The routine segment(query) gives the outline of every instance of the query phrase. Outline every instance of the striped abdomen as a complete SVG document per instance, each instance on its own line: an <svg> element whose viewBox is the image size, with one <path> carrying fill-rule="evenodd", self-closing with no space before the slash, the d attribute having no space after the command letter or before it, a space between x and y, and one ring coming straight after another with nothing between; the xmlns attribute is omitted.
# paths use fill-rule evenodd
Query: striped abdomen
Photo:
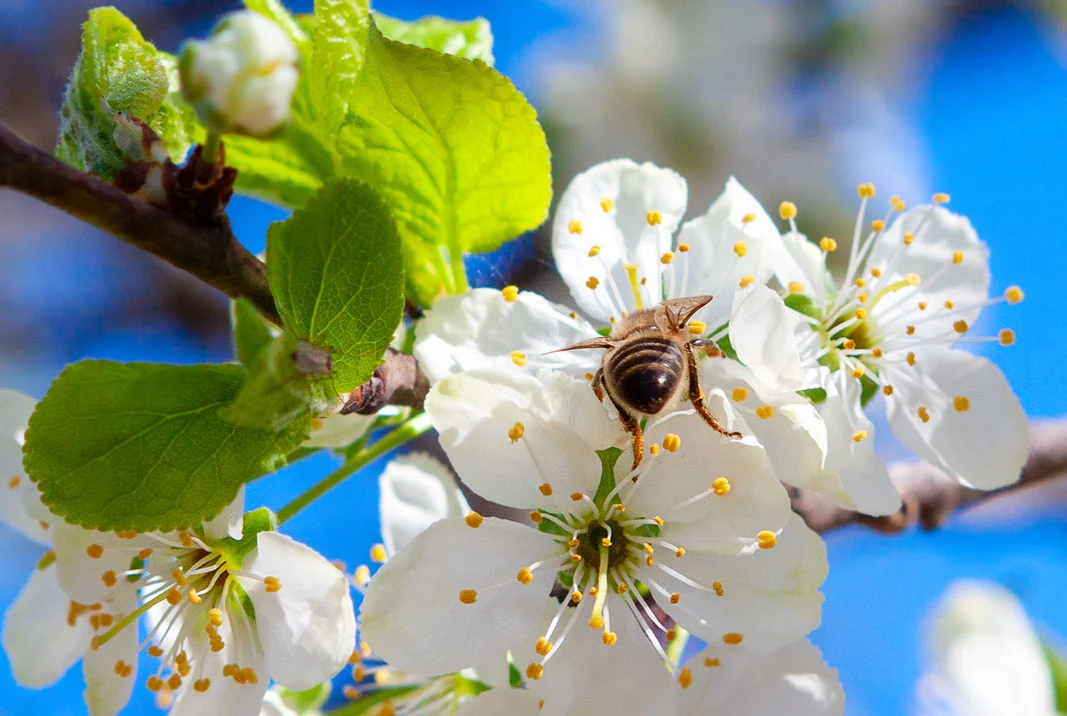
<svg viewBox="0 0 1067 716"><path fill-rule="evenodd" d="M606 356L604 371L608 392L623 405L643 414L654 415L661 411L675 395L683 377L685 365L682 350L676 343L662 338L644 337L625 343Z"/></svg>

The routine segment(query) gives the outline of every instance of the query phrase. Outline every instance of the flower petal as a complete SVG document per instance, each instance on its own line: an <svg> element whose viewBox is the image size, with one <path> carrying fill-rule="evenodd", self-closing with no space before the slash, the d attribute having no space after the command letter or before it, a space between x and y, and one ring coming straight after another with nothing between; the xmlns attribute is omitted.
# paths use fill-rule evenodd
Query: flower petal
<svg viewBox="0 0 1067 716"><path fill-rule="evenodd" d="M134 540L122 540L115 533L89 530L58 520L53 529L58 577L63 588L70 597L82 604L93 604L100 601L113 590L115 585L129 568L132 560L144 545Z"/></svg>
<svg viewBox="0 0 1067 716"><path fill-rule="evenodd" d="M661 569L659 564L642 568L635 578L647 584L656 583L667 592L680 594L677 605L664 605L668 613L691 633L709 643L722 644L726 634L741 634L746 647L763 652L772 651L792 642L816 628L820 624L823 598L818 590L828 574L825 545L820 537L804 524L803 519L793 514L784 529L778 531L774 548L762 549L754 545L745 553L726 556L692 552L677 560L670 558L669 566L700 586L696 587Z"/></svg>
<svg viewBox="0 0 1067 716"><path fill-rule="evenodd" d="M1028 452L1028 427L1025 413L1000 369L987 359L962 351L939 346L915 350L915 366L903 363L886 366L886 379L894 385L894 393L887 402L888 418L895 435L906 447L970 487L987 490L999 488L1017 481ZM919 414L919 407L925 408L926 422Z"/></svg>
<svg viewBox="0 0 1067 716"><path fill-rule="evenodd" d="M187 651L194 656L190 658L192 671L178 691L168 716L259 716L264 696L269 686L269 680L264 672L263 663L251 655L249 648L255 649L255 645L234 636L228 619L218 629L218 635L223 638L224 647L217 652L211 650L201 629L194 630L196 645L186 642ZM235 663L256 673L256 682L239 683L232 677L223 675L223 668ZM207 688L199 691L195 686L199 682ZM239 642L244 649L237 648Z"/></svg>
<svg viewBox="0 0 1067 716"><path fill-rule="evenodd" d="M354 414L344 415L336 414L325 417L314 419L309 439L302 444L306 447L344 448L362 437L372 425L377 415L366 415Z"/></svg>
<svg viewBox="0 0 1067 716"><path fill-rule="evenodd" d="M713 328L723 325L729 318L734 297L743 278L757 285L765 284L772 274L775 252L780 248L780 237L774 223L760 204L737 180L731 177L727 182L724 190L704 215L684 223L678 237L678 245L688 244L688 252L675 253L667 278L667 296L674 297L713 295L715 300L700 312L699 318ZM683 270L684 262L689 262L688 272ZM688 280L682 286L683 276L687 272ZM669 273L674 272L673 281Z"/></svg>
<svg viewBox="0 0 1067 716"><path fill-rule="evenodd" d="M455 716L538 716L541 712L540 700L538 696L530 691L524 689L503 687L491 689L480 694L463 704L457 712Z"/></svg>
<svg viewBox="0 0 1067 716"><path fill-rule="evenodd" d="M16 681L23 686L31 688L43 688L56 682L82 657L89 647L93 634L89 621L84 615L70 623L71 601L59 585L56 566L52 564L43 569L35 569L24 587L5 614L2 638L3 647L10 663Z"/></svg>
<svg viewBox="0 0 1067 716"><path fill-rule="evenodd" d="M245 488L243 484L239 489L236 498L228 505L213 519L203 524L204 534L211 539L223 539L228 537L233 539L240 540L243 533L243 524L245 497Z"/></svg>
<svg viewBox="0 0 1067 716"><path fill-rule="evenodd" d="M826 302L828 292L827 288L833 284L832 276L826 266L825 255L819 247L805 236L796 232L789 232L781 236L781 248L775 255L778 260L774 273L781 285L787 287L791 284L799 284L799 292L812 297L821 305Z"/></svg>
<svg viewBox="0 0 1067 716"><path fill-rule="evenodd" d="M116 716L129 701L137 676L138 649L139 645L136 621L120 631L98 649L91 649L86 652L83 662L83 671L86 687L84 698L91 716ZM114 617L116 623L137 609L137 594L132 585L126 589L117 590L114 597L104 602L105 610ZM129 666L129 671L121 670L122 665Z"/></svg>
<svg viewBox="0 0 1067 716"><path fill-rule="evenodd" d="M699 716L711 713L721 713L733 716L759 716L788 713L792 716L844 716L845 696L836 671L827 665L818 649L804 638L769 654L756 653L745 649L719 645L710 646L692 658L687 665L693 677L691 685L680 693L680 715Z"/></svg>
<svg viewBox="0 0 1067 716"><path fill-rule="evenodd" d="M741 362L747 366L760 381L779 390L794 391L809 387L798 347L797 336L801 326L800 315L787 307L779 295L765 286L756 286L746 291L735 294L729 331L730 342Z"/></svg>
<svg viewBox="0 0 1067 716"><path fill-rule="evenodd" d="M41 544L49 545L51 541L48 531L39 524L39 518L29 514L25 507L26 491L36 492L36 487L28 478L22 466L22 447L27 424L36 404L32 398L13 390L0 389L0 519L29 538Z"/></svg>
<svg viewBox="0 0 1067 716"><path fill-rule="evenodd" d="M344 574L317 552L285 535L270 531L257 534L257 548L242 567L244 571L264 577L273 576L281 582L280 590L270 593L262 582L247 580L244 585L255 608L255 621L269 676L284 687L297 691L307 689L331 678L344 667L355 645L356 625L349 585Z"/></svg>
<svg viewBox="0 0 1067 716"><path fill-rule="evenodd" d="M512 354L521 351L523 364L530 368L554 368L578 377L599 367L601 351L593 350L566 351L544 355L600 335L589 323L566 308L551 303L536 293L522 290L513 301L506 300L500 290L482 288L461 295L446 297L436 302L416 327L416 340L413 352L432 383L462 371L494 366L513 369L517 364Z"/></svg>
<svg viewBox="0 0 1067 716"><path fill-rule="evenodd" d="M379 481L380 490L379 511L383 542L388 554L393 555L412 541L414 537L435 522L446 517L464 517L470 510L449 468L428 454L412 453L393 459L381 474Z"/></svg>
<svg viewBox="0 0 1067 716"><path fill-rule="evenodd" d="M522 584L515 578L521 568L563 554L550 536L516 523L488 517L478 528L471 528L461 519L446 519L433 524L378 570L368 587L361 609L362 636L380 657L403 671L429 676L447 673L502 657L512 647L534 643L545 626L543 614L556 574L552 564L535 570L531 584ZM463 590L475 590L478 599L472 604L461 603L459 596Z"/></svg>
<svg viewBox="0 0 1067 716"><path fill-rule="evenodd" d="M547 506L570 507L569 495L574 492L595 493L601 468L595 450L628 442L619 422L610 418L586 382L548 370L535 377L508 370L488 369L456 375L437 384L426 399L426 409L440 435L441 444L462 480L475 492L489 500L513 507ZM553 488L553 495L546 497L538 488L547 481ZM518 423L522 426L522 435L513 441L509 435Z"/></svg>
<svg viewBox="0 0 1067 716"><path fill-rule="evenodd" d="M662 300L660 257L671 248L671 236L685 212L687 196L686 181L676 172L647 163L639 165L630 160L622 159L600 164L575 177L560 199L553 226L552 248L556 266L581 309L594 318L606 322L612 317L621 318L621 311L633 312L637 309L624 264L637 264L637 281L644 279L642 298L647 308ZM598 286L592 289L586 285L591 277L597 280ZM591 256L594 245L600 250Z"/></svg>

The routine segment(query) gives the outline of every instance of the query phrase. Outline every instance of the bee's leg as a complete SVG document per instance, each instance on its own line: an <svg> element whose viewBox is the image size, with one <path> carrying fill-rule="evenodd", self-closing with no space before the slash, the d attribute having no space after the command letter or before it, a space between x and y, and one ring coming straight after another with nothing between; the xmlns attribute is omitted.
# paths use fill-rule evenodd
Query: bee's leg
<svg viewBox="0 0 1067 716"><path fill-rule="evenodd" d="M688 398L698 413L710 427L726 437L735 438L742 438L742 433L727 431L708 410L704 402L704 396L699 384L699 367L697 362L696 353L692 344L688 344L685 348L688 366Z"/></svg>
<svg viewBox="0 0 1067 716"><path fill-rule="evenodd" d="M725 358L726 354L716 345L714 341L703 339L697 339L690 342L690 345L703 348L705 355L710 358Z"/></svg>
<svg viewBox="0 0 1067 716"><path fill-rule="evenodd" d="M633 454L633 462L632 469L636 468L641 462L643 450L643 432L639 420L612 398L612 402L626 431L632 435L631 439ZM592 387L597 398L603 402L606 393L603 383L603 369L597 371L592 381Z"/></svg>
<svg viewBox="0 0 1067 716"><path fill-rule="evenodd" d="M594 393L599 401L603 402L605 394L605 390L603 384L603 373L602 369L599 369L592 380L592 386Z"/></svg>

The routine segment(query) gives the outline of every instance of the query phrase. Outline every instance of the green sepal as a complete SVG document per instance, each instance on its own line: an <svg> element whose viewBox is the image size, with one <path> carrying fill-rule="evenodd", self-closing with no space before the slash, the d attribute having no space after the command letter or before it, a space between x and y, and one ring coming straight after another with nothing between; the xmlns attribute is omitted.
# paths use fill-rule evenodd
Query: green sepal
<svg viewBox="0 0 1067 716"><path fill-rule="evenodd" d="M817 320L821 320L818 308L812 298L802 293L790 293L783 299L786 306L806 316L813 318Z"/></svg>
<svg viewBox="0 0 1067 716"><path fill-rule="evenodd" d="M546 520L542 518L537 524L537 529L542 532L549 534L560 536L564 536L570 538L571 533L552 520ZM541 515L550 515L556 518L562 523L564 519L563 514L551 513L540 509Z"/></svg>
<svg viewBox="0 0 1067 716"><path fill-rule="evenodd" d="M359 698L338 708L327 712L330 716L361 716L365 714L378 713L374 708L386 702L400 699L416 690L418 686L399 686L395 687L376 687L372 690L361 693Z"/></svg>
<svg viewBox="0 0 1067 716"><path fill-rule="evenodd" d="M512 688L517 688L522 686L524 682L523 675L514 663L509 662L509 686Z"/></svg>
<svg viewBox="0 0 1067 716"><path fill-rule="evenodd" d="M616 446L595 451L601 463L601 474L594 499L596 505L604 508L604 502L616 487L615 468L619 458L624 451Z"/></svg>
<svg viewBox="0 0 1067 716"><path fill-rule="evenodd" d="M810 401L814 404L820 404L825 401L827 397L827 393L825 389L816 387L797 391L799 395L806 397Z"/></svg>
<svg viewBox="0 0 1067 716"><path fill-rule="evenodd" d="M1067 659L1049 643L1042 640L1042 651L1049 666L1054 694L1054 702L1057 712L1061 714L1067 714Z"/></svg>
<svg viewBox="0 0 1067 716"><path fill-rule="evenodd" d="M644 537L650 537L655 538L660 536L661 532L661 528L656 524L647 524L636 527L632 531L632 533L637 536Z"/></svg>
<svg viewBox="0 0 1067 716"><path fill-rule="evenodd" d="M275 686L284 704L299 715L317 713L326 702L331 694L332 686L330 680L302 691L294 691L278 685Z"/></svg>
<svg viewBox="0 0 1067 716"><path fill-rule="evenodd" d="M866 407L867 405L879 391L879 386L868 375L864 374L860 379L861 385L861 407Z"/></svg>

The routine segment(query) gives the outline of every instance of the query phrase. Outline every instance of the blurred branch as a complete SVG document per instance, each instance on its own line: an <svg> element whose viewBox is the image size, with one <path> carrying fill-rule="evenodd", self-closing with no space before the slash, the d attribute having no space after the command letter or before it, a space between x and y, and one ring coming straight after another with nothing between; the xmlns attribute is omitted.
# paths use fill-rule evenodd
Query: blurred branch
<svg viewBox="0 0 1067 716"><path fill-rule="evenodd" d="M851 524L863 525L883 533L897 533L916 523L923 530L936 530L957 510L1033 485L1067 475L1067 419L1031 424L1029 455L1018 482L996 491L979 491L964 486L935 467L925 463L896 463L890 466L890 474L901 494L903 505L897 512L881 517L872 517L838 507L816 494L805 490L791 490L793 508L815 531L824 533Z"/></svg>
<svg viewBox="0 0 1067 716"><path fill-rule="evenodd" d="M0 187L8 187L34 197L62 210L174 265L233 298L242 296L250 300L274 323L281 322L268 286L265 265L236 241L227 217L222 215L205 222L190 221L155 207L90 174L77 170L19 138L9 127L0 122Z"/></svg>

